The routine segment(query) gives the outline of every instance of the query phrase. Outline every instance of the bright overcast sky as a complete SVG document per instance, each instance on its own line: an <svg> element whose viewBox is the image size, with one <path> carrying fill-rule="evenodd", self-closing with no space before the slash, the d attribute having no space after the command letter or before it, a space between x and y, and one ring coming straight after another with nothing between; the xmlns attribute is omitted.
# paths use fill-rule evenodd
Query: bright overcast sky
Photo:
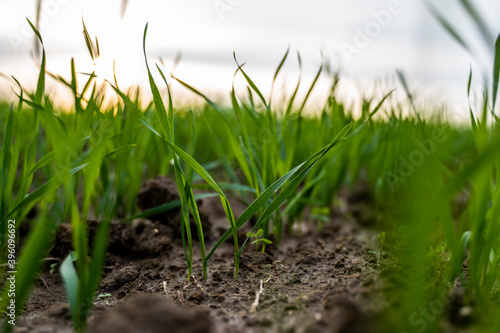
<svg viewBox="0 0 500 333"><path fill-rule="evenodd" d="M300 52L303 61L304 83L311 81L321 62L321 54L342 71L345 85L367 88L382 80L386 89L398 86L394 78L395 69L402 69L413 89L431 98L439 96L454 103L464 99L470 58L446 33L427 11L421 0L320 0L307 1L287 0L191 0L177 1L130 0L124 18L120 14L122 0L44 0L40 29L47 52L47 66L50 71L68 76L71 56L76 59L77 70L84 72L92 71L92 65L82 35L82 16L91 35L98 37L102 55L97 72L99 76L111 78L114 58L119 82L124 86L136 83L146 85L144 60L142 54L142 37L145 24L149 22L147 50L149 59L154 62L161 56L169 72L177 51L182 51L182 59L175 73L177 77L210 93L226 93L230 89L235 65L232 54L234 50L239 61L244 62L247 73L265 90L269 87L274 70L288 47L292 50L279 85L290 88L295 85L298 75L296 52ZM25 18L35 19L35 0L0 0L0 72L17 77L24 84L33 86L37 68L30 54L33 47L33 37ZM478 39L467 19L461 13L455 0L443 0L438 3L449 18L473 39ZM500 23L494 15L500 12L500 1L474 0L494 29L500 32ZM0 87L10 86L10 82L0 77Z"/></svg>

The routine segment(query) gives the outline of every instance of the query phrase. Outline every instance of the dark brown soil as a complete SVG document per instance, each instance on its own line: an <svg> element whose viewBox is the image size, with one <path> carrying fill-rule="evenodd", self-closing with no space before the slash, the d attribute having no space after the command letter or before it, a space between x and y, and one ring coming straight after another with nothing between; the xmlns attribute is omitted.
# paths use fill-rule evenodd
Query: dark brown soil
<svg viewBox="0 0 500 333"><path fill-rule="evenodd" d="M164 176L157 176L145 184L138 194L138 206L144 211L180 199L175 181ZM181 226L180 208L176 208L165 212L150 216L149 219L160 222L173 228L176 232L176 236L180 236L180 224ZM212 235L211 221L205 210L200 208L200 217L202 221L204 230L204 238L210 238ZM196 232L196 225L192 217L190 225L193 231L192 234L194 239L198 240L198 236ZM197 201L198 206L203 205L203 200Z"/></svg>
<svg viewBox="0 0 500 333"><path fill-rule="evenodd" d="M338 212L319 232L312 221L303 221L300 234L285 233L279 249L269 247L268 253L256 252L250 244L242 255L239 279L234 279L234 252L230 241L223 244L209 260L208 279L202 280L202 266L196 241L193 277L187 281L187 269L180 237L177 210L151 218L136 220L129 224L113 221L110 232L109 245L103 277L89 321L89 332L379 332L377 320L386 308L378 277L379 269L375 255L368 251L376 249L376 236L358 227L355 220ZM63 224L58 230L55 245L51 251L51 256L41 273L22 317L16 327L16 332L72 332L70 317L63 286L57 267L51 269L51 263L60 263L71 250L71 228ZM219 199L204 199L201 205L201 213L206 233L207 250L228 227ZM164 178L156 178L145 186L139 197L140 207L147 209L165 202L153 196L175 199L173 182ZM94 235L99 222L89 221L90 236ZM243 208L236 204L235 215L240 214ZM261 288L258 302L255 296Z"/></svg>

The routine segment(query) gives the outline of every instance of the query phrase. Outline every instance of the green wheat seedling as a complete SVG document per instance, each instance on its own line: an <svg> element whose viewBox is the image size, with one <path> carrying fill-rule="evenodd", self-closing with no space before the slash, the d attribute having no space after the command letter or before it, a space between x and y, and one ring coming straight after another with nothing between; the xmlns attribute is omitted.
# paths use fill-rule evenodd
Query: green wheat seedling
<svg viewBox="0 0 500 333"><path fill-rule="evenodd" d="M252 244L256 245L256 248L258 248L261 243L272 244L272 241L263 237L263 233L264 233L263 229L257 229L259 230L255 233L248 233L245 235L249 238L253 238Z"/></svg>
<svg viewBox="0 0 500 333"><path fill-rule="evenodd" d="M254 200L279 177L302 161L297 158L298 144L301 140L301 125L307 121L301 114L322 71L320 68L297 112L292 112L294 103L301 82L300 77L293 95L289 100L283 115L271 109L271 94L268 101L256 85L238 62L235 55L233 54L237 67L234 76L241 72L248 85L248 102L246 103L235 95L234 82L230 93L232 109L228 112L233 112L237 120L236 126L231 120L232 114L227 112L194 87L179 79L174 77L180 84L200 97L221 116L221 121L226 139L225 144L231 147L231 152L246 180L246 184L242 185L254 189L249 194L253 195ZM278 245L283 231L283 217L278 209L272 214L266 217L258 227L263 233L263 238L268 240L270 231L275 234ZM288 56L289 51L287 51L276 69L271 87L274 87L278 75ZM227 160L227 150L217 149L218 158L222 161ZM288 219L293 222L299 215L300 210L289 211ZM227 163L223 163L228 174L234 179L234 171L232 166ZM255 214L258 220L264 213L266 207L262 206ZM207 121L206 126L211 133L215 133L214 124ZM337 132L342 130L350 121L344 120ZM259 98L261 108L254 102L253 93ZM261 250L265 251L266 242L261 242ZM337 133L321 133L325 136L333 136ZM311 182L307 179L306 184L317 183L318 179ZM261 133L265 134L265 139L261 138ZM242 186L236 178L237 186ZM300 56L298 56L300 68L301 64ZM303 205L298 209L304 209Z"/></svg>

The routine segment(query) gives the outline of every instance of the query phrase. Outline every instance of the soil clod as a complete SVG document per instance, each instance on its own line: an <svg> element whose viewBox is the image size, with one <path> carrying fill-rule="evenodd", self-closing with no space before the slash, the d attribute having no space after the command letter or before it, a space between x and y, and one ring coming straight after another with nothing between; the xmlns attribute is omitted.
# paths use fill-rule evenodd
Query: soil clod
<svg viewBox="0 0 500 333"><path fill-rule="evenodd" d="M127 297L124 302L114 309L107 312L97 318L91 330L93 333L107 333L111 332L132 333L140 332L157 333L169 332L174 333L180 332L185 333L208 333L212 332L212 323L211 319L206 312L199 311L195 311L186 307L179 307L164 297L157 295L138 294Z"/></svg>

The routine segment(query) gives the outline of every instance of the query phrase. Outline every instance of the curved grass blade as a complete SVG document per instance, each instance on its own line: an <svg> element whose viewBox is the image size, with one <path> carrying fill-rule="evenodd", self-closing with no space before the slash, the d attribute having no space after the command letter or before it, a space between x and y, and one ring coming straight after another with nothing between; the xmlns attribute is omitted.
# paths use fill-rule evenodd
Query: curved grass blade
<svg viewBox="0 0 500 333"><path fill-rule="evenodd" d="M269 97L269 108L271 108L272 97L275 84L277 78L279 73L281 70L288 56L290 49L290 47L288 47L286 52L277 68L273 77L273 80L271 86Z"/></svg>
<svg viewBox="0 0 500 333"><path fill-rule="evenodd" d="M307 93L300 107L298 113L300 117L301 115L303 110L314 88L321 74L323 69L323 65L321 65L312 83L309 88Z"/></svg>
<svg viewBox="0 0 500 333"><path fill-rule="evenodd" d="M289 100L287 108L285 113L284 120L288 119L289 115L290 115L293 108L293 104L297 95L301 83L302 73L302 64L301 57L299 52L297 52L297 55L299 67L299 78L297 82L297 84L292 95Z"/></svg>
<svg viewBox="0 0 500 333"><path fill-rule="evenodd" d="M99 51L97 42L97 38L96 37L96 42L95 46L89 34L84 21L83 17L82 16L83 33L86 45L93 62L94 62L95 65L95 62L99 56Z"/></svg>
<svg viewBox="0 0 500 333"><path fill-rule="evenodd" d="M61 265L59 271L62 279L64 283L72 317L74 322L76 322L79 315L78 313L79 309L79 296L80 282L73 263L77 260L77 256L76 252L71 252L66 258Z"/></svg>
<svg viewBox="0 0 500 333"><path fill-rule="evenodd" d="M225 114L224 113L218 105L212 101L202 93L198 90L185 82L179 79L172 75L172 78L176 80L178 82L183 86L192 92L201 97L211 106L220 113L226 118Z"/></svg>
<svg viewBox="0 0 500 333"><path fill-rule="evenodd" d="M482 18L477 9L474 5L470 0L460 0L460 2L465 9L468 14L472 19L476 25L484 41L489 48L491 44L494 40L494 37L489 29L485 23L485 20Z"/></svg>
<svg viewBox="0 0 500 333"><path fill-rule="evenodd" d="M131 144L123 146L117 148L101 157L104 158L102 159L106 158L126 152L130 151L130 150L135 148L138 145L136 144Z"/></svg>
<svg viewBox="0 0 500 333"><path fill-rule="evenodd" d="M55 177L51 179L44 184L39 187L22 200L10 210L8 214L4 217L0 223L2 226L6 221L6 220L20 209L25 206L29 204L38 200L59 186L59 183L55 181Z"/></svg>
<svg viewBox="0 0 500 333"><path fill-rule="evenodd" d="M266 101L263 95L255 84L245 72L242 68L242 65L239 64L236 57L235 52L233 52L233 57L238 67L238 70L242 73L245 78L247 82L250 86L257 94L261 100L267 110L269 110L269 106Z"/></svg>

